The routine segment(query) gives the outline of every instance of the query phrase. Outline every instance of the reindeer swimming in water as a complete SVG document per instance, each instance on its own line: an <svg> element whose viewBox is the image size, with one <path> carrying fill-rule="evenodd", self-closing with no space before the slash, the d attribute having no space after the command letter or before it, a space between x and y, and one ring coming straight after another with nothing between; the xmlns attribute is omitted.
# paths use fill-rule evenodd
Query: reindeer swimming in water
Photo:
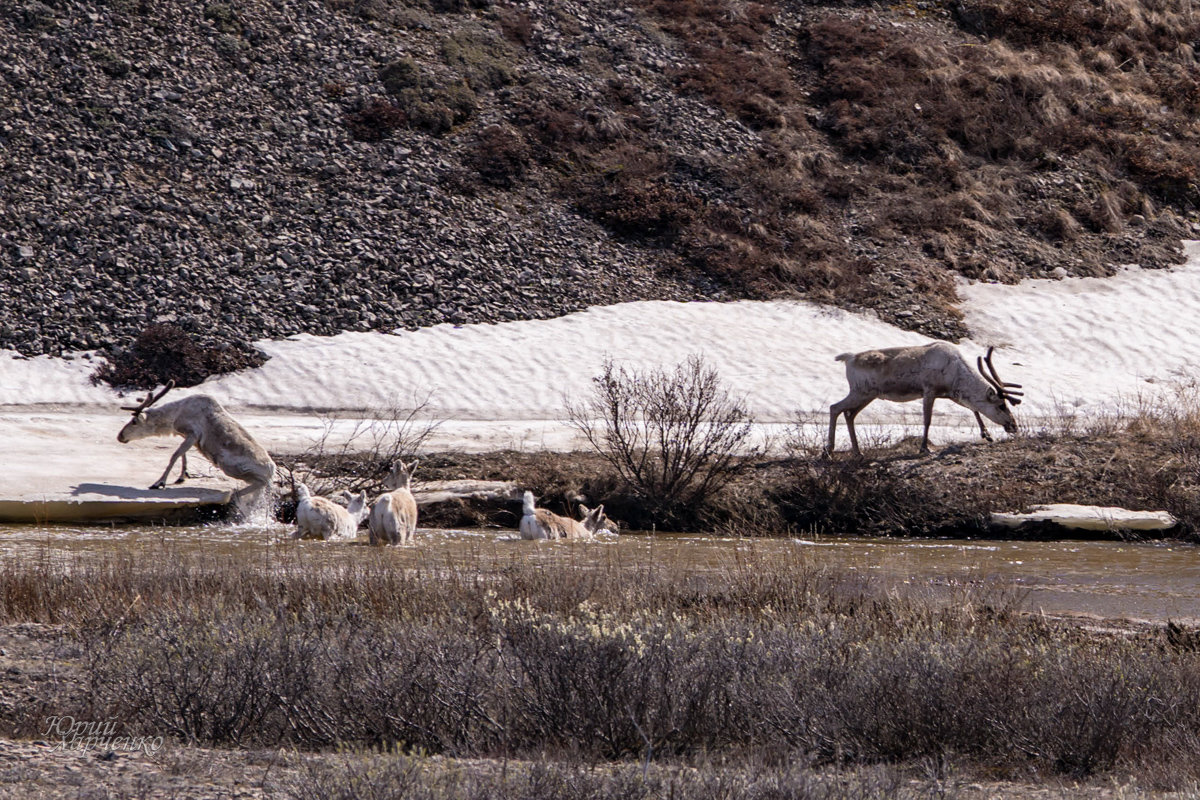
<svg viewBox="0 0 1200 800"><path fill-rule="evenodd" d="M408 465L398 459L393 465L385 485L390 490L377 498L370 511L368 522L370 544L408 544L412 542L417 520L418 508L411 490L411 478L420 461L415 461Z"/></svg>
<svg viewBox="0 0 1200 800"><path fill-rule="evenodd" d="M519 532L522 539L591 539L597 530L603 527L606 520L603 504L592 511L582 504L577 508L583 519L576 520L553 513L546 509L536 507L534 495L529 491L525 491L523 497L523 515L519 524Z"/></svg>

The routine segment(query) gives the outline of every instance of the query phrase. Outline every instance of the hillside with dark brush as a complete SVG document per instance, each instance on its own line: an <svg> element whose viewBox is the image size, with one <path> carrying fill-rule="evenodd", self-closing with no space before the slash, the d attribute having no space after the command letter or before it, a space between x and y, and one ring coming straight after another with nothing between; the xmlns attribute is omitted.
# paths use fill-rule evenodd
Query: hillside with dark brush
<svg viewBox="0 0 1200 800"><path fill-rule="evenodd" d="M234 345L265 337L553 316L593 305L640 299L799 297L877 311L882 318L935 337L963 335L955 281L1106 274L1128 261L1157 268L1180 260L1179 239L1192 235L1197 207L1200 20L1187 0L971 0L893 4L711 0L589 0L585 2L492 2L485 0L255 0L233 3L175 0L0 0L0 346L29 354L128 347L151 324L167 324L210 344Z"/></svg>

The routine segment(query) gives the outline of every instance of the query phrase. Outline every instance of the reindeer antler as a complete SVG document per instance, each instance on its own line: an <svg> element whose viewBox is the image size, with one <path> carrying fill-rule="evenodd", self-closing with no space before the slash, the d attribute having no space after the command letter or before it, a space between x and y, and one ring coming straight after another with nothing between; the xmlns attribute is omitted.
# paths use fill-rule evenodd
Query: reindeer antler
<svg viewBox="0 0 1200 800"><path fill-rule="evenodd" d="M146 397L142 400L138 406L121 406L122 410L130 411L135 415L158 402L164 395L174 387L175 382L172 378L157 395L152 390L147 393Z"/></svg>
<svg viewBox="0 0 1200 800"><path fill-rule="evenodd" d="M988 381L1006 401L1016 405L1020 404L1023 392L1014 390L1022 388L1021 384L1002 381L992 362L994 347L989 346L986 356L977 358L978 369L984 379ZM983 369L986 363L987 370Z"/></svg>

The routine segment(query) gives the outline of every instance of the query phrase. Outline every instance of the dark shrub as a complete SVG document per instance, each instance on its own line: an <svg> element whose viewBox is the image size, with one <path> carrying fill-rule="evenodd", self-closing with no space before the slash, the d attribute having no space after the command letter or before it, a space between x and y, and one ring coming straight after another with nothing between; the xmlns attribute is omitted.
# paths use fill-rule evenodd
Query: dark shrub
<svg viewBox="0 0 1200 800"><path fill-rule="evenodd" d="M428 81L423 75L420 68L412 58L407 57L389 63L379 70L378 77L384 88L390 94L397 95L407 89L416 89L427 85Z"/></svg>
<svg viewBox="0 0 1200 800"><path fill-rule="evenodd" d="M476 9L489 9L492 5L492 0L430 0L430 5L433 11L441 13L461 13Z"/></svg>
<svg viewBox="0 0 1200 800"><path fill-rule="evenodd" d="M511 66L512 56L511 48L499 37L466 31L462 31L443 39L440 44L444 61L466 80L467 84L475 91L484 91L498 89L513 82L514 72Z"/></svg>
<svg viewBox="0 0 1200 800"><path fill-rule="evenodd" d="M346 116L346 124L355 139L368 142L376 142L385 139L398 129L404 126L408 119L407 115L400 107L386 100L377 98L371 100Z"/></svg>
<svg viewBox="0 0 1200 800"><path fill-rule="evenodd" d="M204 10L204 18L212 23L217 30L227 34L236 35L242 33L242 24L235 10L231 5L224 3L213 3L206 6Z"/></svg>
<svg viewBox="0 0 1200 800"><path fill-rule="evenodd" d="M666 158L656 153L631 145L622 145L606 152L599 158L600 171L581 178L577 183L576 203L580 210L617 234L629 238L651 238L670 239L678 236L696 219L701 207L700 200L686 191L669 184L669 171Z"/></svg>
<svg viewBox="0 0 1200 800"><path fill-rule="evenodd" d="M531 15L523 9L509 7L497 10L497 17L503 35L511 42L527 48L533 41L533 23Z"/></svg>
<svg viewBox="0 0 1200 800"><path fill-rule="evenodd" d="M949 500L934 486L915 482L892 462L835 457L831 459L799 460L794 484L780 492L775 498L788 522L799 529L835 533L895 533L930 534L949 528L962 534L983 530L987 503L976 497L960 497Z"/></svg>
<svg viewBox="0 0 1200 800"><path fill-rule="evenodd" d="M618 181L599 185L592 193L580 198L580 205L592 217L618 235L629 238L649 238L672 237L681 233L694 218L696 200L685 193L669 186L638 181Z"/></svg>
<svg viewBox="0 0 1200 800"><path fill-rule="evenodd" d="M181 328L168 324L153 324L141 332L129 348L109 354L109 360L100 366L92 376L93 383L105 382L113 386L150 389L172 380L181 387L198 385L211 375L227 373L263 364L266 359L260 352L246 345L200 344Z"/></svg>
<svg viewBox="0 0 1200 800"><path fill-rule="evenodd" d="M520 181L528 171L531 159L530 149L519 132L505 126L493 125L484 129L480 134L470 158L472 164L486 183L499 187L507 188Z"/></svg>

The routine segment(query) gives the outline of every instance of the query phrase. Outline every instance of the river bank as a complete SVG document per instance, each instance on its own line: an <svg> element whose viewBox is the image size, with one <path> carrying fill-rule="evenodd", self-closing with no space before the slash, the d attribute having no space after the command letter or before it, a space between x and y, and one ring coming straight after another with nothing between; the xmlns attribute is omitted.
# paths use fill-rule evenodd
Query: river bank
<svg viewBox="0 0 1200 800"><path fill-rule="evenodd" d="M867 448L863 459L842 451L826 458L817 444L794 443L787 451L752 462L724 491L693 511L688 529L742 536L792 536L804 534L1024 539L1169 537L1193 542L1200 528L1200 420L1183 404L1170 409L1145 409L1139 414L1078 424L1067 421L997 443L963 441L918 454L918 437ZM569 514L576 504L599 505L625 529L650 529L649 504L623 485L607 462L598 453L502 450L478 453L444 452L423 455L417 480L507 480L534 491L542 505ZM1180 524L1167 531L1139 534L1114 527L1111 531L1079 531L1052 525L1003 528L991 524L991 513L1022 512L1034 506L1058 503L1170 512ZM422 516L422 526L515 528L520 516L519 503L475 503L465 501L431 508ZM324 474L354 474L354 457L332 460L321 468ZM300 467L295 458L282 461Z"/></svg>

